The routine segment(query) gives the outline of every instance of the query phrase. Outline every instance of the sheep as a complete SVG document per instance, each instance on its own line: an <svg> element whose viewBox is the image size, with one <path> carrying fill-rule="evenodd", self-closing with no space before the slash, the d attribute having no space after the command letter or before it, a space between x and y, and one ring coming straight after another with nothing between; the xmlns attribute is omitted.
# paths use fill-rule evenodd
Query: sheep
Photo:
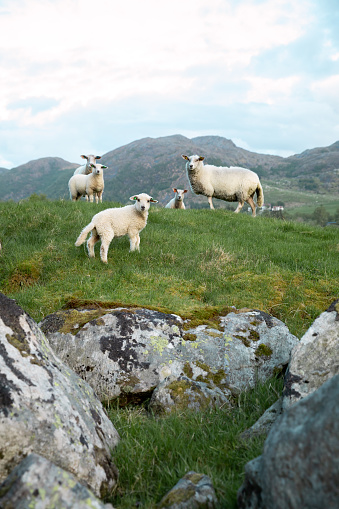
<svg viewBox="0 0 339 509"><path fill-rule="evenodd" d="M176 193L174 198L173 198L169 201L165 207L165 208L176 209L185 209L184 199L184 195L187 191L185 188L185 190L174 188L173 189L174 193Z"/></svg>
<svg viewBox="0 0 339 509"><path fill-rule="evenodd" d="M263 190L257 174L248 169L240 167L218 167L211 165L203 165L204 158L197 155L188 156L181 155L187 161L186 166L187 175L193 192L207 196L210 208L214 209L212 197L232 202L238 201L238 205L234 213L239 213L243 206L245 201L249 204L252 210L252 216L256 217L256 206L253 200L254 193L257 193L257 206L261 207L264 202Z"/></svg>
<svg viewBox="0 0 339 509"><path fill-rule="evenodd" d="M136 250L140 251L140 239L139 232L144 229L147 223L148 213L150 207L150 203L156 203L159 202L147 194L142 193L130 197L134 204L119 208L110 208L102 211L94 215L90 223L83 229L75 243L77 247L83 244L86 240L88 233L91 232L91 235L87 242L87 246L89 257L95 257L94 249L95 243L101 240L100 255L102 263L107 263L107 254L110 244L114 237L119 237L128 234L130 241L130 251Z"/></svg>
<svg viewBox="0 0 339 509"><path fill-rule="evenodd" d="M96 203L102 202L102 194L104 189L104 185L103 170L107 168L107 166L100 164L91 164L92 171L89 175L85 175L81 174L73 175L70 179L68 185L70 193L70 197L72 201L76 201L80 198L85 195L89 197L90 202L93 202L94 193L95 195Z"/></svg>
<svg viewBox="0 0 339 509"><path fill-rule="evenodd" d="M96 164L96 160L101 159L101 156L87 155L81 155L80 157L87 160L85 165L83 165L79 167L74 171L73 175L82 174L86 175L91 173L92 169L91 164Z"/></svg>

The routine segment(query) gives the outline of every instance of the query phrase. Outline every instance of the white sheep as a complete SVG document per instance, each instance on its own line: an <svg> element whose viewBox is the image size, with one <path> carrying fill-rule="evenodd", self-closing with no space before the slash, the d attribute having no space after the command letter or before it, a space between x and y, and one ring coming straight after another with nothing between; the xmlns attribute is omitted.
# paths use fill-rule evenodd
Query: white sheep
<svg viewBox="0 0 339 509"><path fill-rule="evenodd" d="M257 193L257 206L261 207L264 201L263 190L257 174L248 169L240 167L218 167L211 165L203 165L204 158L197 155L188 156L181 155L187 161L186 166L187 175L193 192L207 196L210 208L214 209L212 197L232 202L238 201L238 205L235 211L237 214L243 206L245 201L249 204L252 210L252 216L256 216L256 206L253 200L254 193Z"/></svg>
<svg viewBox="0 0 339 509"><path fill-rule="evenodd" d="M87 155L81 155L80 157L87 160L85 165L83 165L79 167L74 171L73 175L82 174L86 175L91 173L92 169L91 164L96 164L96 160L101 159L101 156Z"/></svg>
<svg viewBox="0 0 339 509"><path fill-rule="evenodd" d="M184 198L184 194L188 191L185 189L186 190L181 189L173 188L174 194L175 192L175 197L170 200L165 207L165 208L176 209L185 209Z"/></svg>
<svg viewBox="0 0 339 509"><path fill-rule="evenodd" d="M90 201L92 203L95 195L96 203L102 202L102 197L104 186L103 169L107 169L107 166L100 164L91 164L92 171L89 175L85 175L81 174L73 175L70 179L68 185L70 193L70 197L72 201L76 201L83 196L88 196Z"/></svg>
<svg viewBox="0 0 339 509"><path fill-rule="evenodd" d="M119 237L128 234L130 241L130 251L140 250L140 239L139 232L144 229L147 223L148 213L150 207L150 203L157 203L157 201L147 194L142 193L129 198L136 203L120 208L110 208L102 211L94 215L90 223L83 229L75 243L75 246L79 246L84 243L90 231L91 235L87 242L87 246L89 257L95 257L94 246L101 239L100 255L102 262L107 263L107 254L110 244L114 237Z"/></svg>

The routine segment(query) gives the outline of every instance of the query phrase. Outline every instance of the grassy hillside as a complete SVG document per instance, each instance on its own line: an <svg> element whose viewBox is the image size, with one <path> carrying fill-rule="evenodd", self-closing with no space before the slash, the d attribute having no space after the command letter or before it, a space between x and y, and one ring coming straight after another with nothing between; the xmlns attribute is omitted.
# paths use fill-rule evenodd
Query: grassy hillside
<svg viewBox="0 0 339 509"><path fill-rule="evenodd" d="M151 209L147 227L141 233L141 252L129 253L128 238L114 239L109 250L107 265L102 264L98 256L89 260L84 247L76 248L74 243L81 230L97 211L117 204L105 202L99 205L84 202L50 201L34 196L20 202L0 202L0 238L3 248L0 254L0 291L13 298L38 322L46 315L62 307L93 303L103 306L118 304L151 307L175 313L199 323L215 320L217 314L225 312L231 307L261 309L283 320L299 338L315 319L339 294L339 274L338 269L339 235L337 230L261 217L253 218L245 214L236 215L226 210L169 210L155 206ZM186 413L158 419L148 415L145 409L108 407L109 414L122 439L113 455L120 472L119 483L110 500L117 509L127 509L140 505L146 509L154 509L156 503L189 469L205 473L211 477L220 503L219 508L236 509L236 493L242 482L245 463L262 453L263 436L244 443L239 437L240 433L253 424L259 417L280 395L282 380L274 379L240 396L231 412L227 408L196 414Z"/></svg>

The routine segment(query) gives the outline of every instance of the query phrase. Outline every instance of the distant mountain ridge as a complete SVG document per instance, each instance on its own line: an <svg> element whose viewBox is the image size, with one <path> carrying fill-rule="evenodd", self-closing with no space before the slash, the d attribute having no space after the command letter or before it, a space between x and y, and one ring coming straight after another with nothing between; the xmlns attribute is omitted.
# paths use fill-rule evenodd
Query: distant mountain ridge
<svg viewBox="0 0 339 509"><path fill-rule="evenodd" d="M173 197L172 187L189 188L185 167L181 154L196 154L205 156L206 163L229 166L233 165L247 167L257 172L262 180L288 178L311 185L320 185L331 188L339 183L339 141L328 147L309 149L302 153L285 158L273 155L255 153L236 146L233 141L219 136L201 136L190 139L180 135L174 135L158 138L145 138L135 141L104 154L100 161L109 167L105 172L105 184L104 199L125 203L134 193L145 192L153 195L163 203ZM82 164L79 153L79 163L72 163L57 157L41 158L9 170L0 171L0 200L19 200L27 197L34 193L56 199L60 198L69 199L68 181L75 168ZM202 198L191 195L192 202L198 202Z"/></svg>

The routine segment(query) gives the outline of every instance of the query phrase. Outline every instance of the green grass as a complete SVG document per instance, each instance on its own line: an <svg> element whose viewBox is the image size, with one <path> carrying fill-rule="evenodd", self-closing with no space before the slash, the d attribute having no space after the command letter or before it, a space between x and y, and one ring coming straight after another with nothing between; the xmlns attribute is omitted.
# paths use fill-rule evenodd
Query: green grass
<svg viewBox="0 0 339 509"><path fill-rule="evenodd" d="M95 259L89 259L84 246L76 248L74 243L80 232L96 212L117 204L106 202L99 205L84 202L48 201L35 196L20 202L0 202L0 238L3 248L0 254L0 291L13 298L38 322L48 314L61 308L90 303L101 306L124 305L149 307L178 314L195 324L211 322L218 326L217 317L231 307L260 309L277 317L286 323L292 333L300 337L320 313L324 311L339 294L338 256L339 252L339 234L337 230L264 217L253 218L245 213L237 215L224 209L212 211L207 209L176 211L155 207L151 208L147 227L141 233L141 252L129 253L129 238L114 239L109 250L107 266L100 261L98 244ZM222 508L235 508L236 492L242 482L245 462L261 454L264 437L243 443L238 435L251 425L278 396L281 390L281 380L272 380L240 396L237 406L231 413L227 408L197 414L185 413L157 419L148 415L144 409L125 409L109 408L110 415L123 440L113 454L120 473L119 484L111 499L117 509L129 508L139 501L144 508L152 508L189 469L210 475Z"/></svg>
<svg viewBox="0 0 339 509"><path fill-rule="evenodd" d="M224 408L198 413L187 412L160 418L149 416L143 408L109 409L109 415L121 437L120 443L113 454L114 461L119 470L119 482L109 501L118 509L128 509L139 505L146 509L155 508L158 501L190 470L208 475L212 480L219 503L218 508L236 509L236 494L244 478L244 467L247 462L260 455L265 437L261 436L245 441L239 437L240 433L252 425L279 396L282 389L282 379L273 379L241 395L232 411Z"/></svg>
<svg viewBox="0 0 339 509"><path fill-rule="evenodd" d="M141 232L141 252L130 253L128 237L114 239L109 250L107 266L100 261L98 243L95 259L89 259L84 245L76 249L74 243L81 230L96 212L114 204L107 202L99 205L80 202L39 200L35 198L17 203L0 201L0 238L3 245L0 267L0 291L15 299L36 321L64 306L91 300L101 305L116 304L151 307L176 313L186 318L213 315L231 306L261 309L284 321L293 333L300 337L319 314L338 296L339 284L338 267L339 239L337 230L261 217L256 218L223 210L196 210L176 211L153 207L150 213L147 227Z"/></svg>

